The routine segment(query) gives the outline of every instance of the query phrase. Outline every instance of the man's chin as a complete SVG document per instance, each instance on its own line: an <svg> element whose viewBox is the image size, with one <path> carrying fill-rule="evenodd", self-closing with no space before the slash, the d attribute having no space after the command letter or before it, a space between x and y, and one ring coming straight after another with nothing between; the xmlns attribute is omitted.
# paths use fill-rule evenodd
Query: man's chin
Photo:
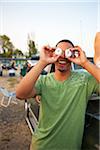
<svg viewBox="0 0 100 150"><path fill-rule="evenodd" d="M58 69L59 71L63 73L67 72L67 70L63 69Z"/></svg>

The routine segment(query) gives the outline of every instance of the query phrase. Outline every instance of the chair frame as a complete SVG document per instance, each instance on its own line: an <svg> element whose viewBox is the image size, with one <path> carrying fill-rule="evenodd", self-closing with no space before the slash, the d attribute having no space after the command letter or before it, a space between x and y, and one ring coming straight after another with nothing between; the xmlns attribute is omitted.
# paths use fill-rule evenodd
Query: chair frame
<svg viewBox="0 0 100 150"><path fill-rule="evenodd" d="M15 92L11 92L6 89L7 88L0 87L0 92L1 92L3 96L1 100L1 106L6 107L8 107L10 104L11 103L17 104L16 97L16 93ZM5 103L6 100L6 105Z"/></svg>

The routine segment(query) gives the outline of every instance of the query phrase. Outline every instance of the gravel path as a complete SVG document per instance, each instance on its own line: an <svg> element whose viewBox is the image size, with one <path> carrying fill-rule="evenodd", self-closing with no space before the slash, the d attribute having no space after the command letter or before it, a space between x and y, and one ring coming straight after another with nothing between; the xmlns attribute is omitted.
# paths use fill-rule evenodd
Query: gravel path
<svg viewBox="0 0 100 150"><path fill-rule="evenodd" d="M25 120L24 114L25 116L24 107L24 101L18 100L18 104L17 105L13 104L11 104L6 108L0 105L0 150L29 150L30 145L31 141L31 133ZM16 87L16 85L20 82L20 78L18 77L13 77L3 76L5 77L0 77L0 86L4 87L5 88L10 91L14 91ZM1 101L2 95L0 92L0 103Z"/></svg>

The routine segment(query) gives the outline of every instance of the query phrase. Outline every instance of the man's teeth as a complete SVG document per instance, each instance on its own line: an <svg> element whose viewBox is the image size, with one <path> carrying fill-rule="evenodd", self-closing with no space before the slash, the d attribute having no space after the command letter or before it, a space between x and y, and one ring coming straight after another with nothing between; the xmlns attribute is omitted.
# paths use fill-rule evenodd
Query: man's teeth
<svg viewBox="0 0 100 150"><path fill-rule="evenodd" d="M66 64L66 61L62 60L59 60L59 63L62 64Z"/></svg>

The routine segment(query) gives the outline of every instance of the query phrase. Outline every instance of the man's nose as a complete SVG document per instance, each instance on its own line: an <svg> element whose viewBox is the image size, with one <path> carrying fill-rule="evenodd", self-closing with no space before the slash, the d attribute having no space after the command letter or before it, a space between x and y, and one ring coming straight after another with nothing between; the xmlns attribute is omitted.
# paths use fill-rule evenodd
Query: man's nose
<svg viewBox="0 0 100 150"><path fill-rule="evenodd" d="M62 51L62 53L60 57L65 58L65 51Z"/></svg>

